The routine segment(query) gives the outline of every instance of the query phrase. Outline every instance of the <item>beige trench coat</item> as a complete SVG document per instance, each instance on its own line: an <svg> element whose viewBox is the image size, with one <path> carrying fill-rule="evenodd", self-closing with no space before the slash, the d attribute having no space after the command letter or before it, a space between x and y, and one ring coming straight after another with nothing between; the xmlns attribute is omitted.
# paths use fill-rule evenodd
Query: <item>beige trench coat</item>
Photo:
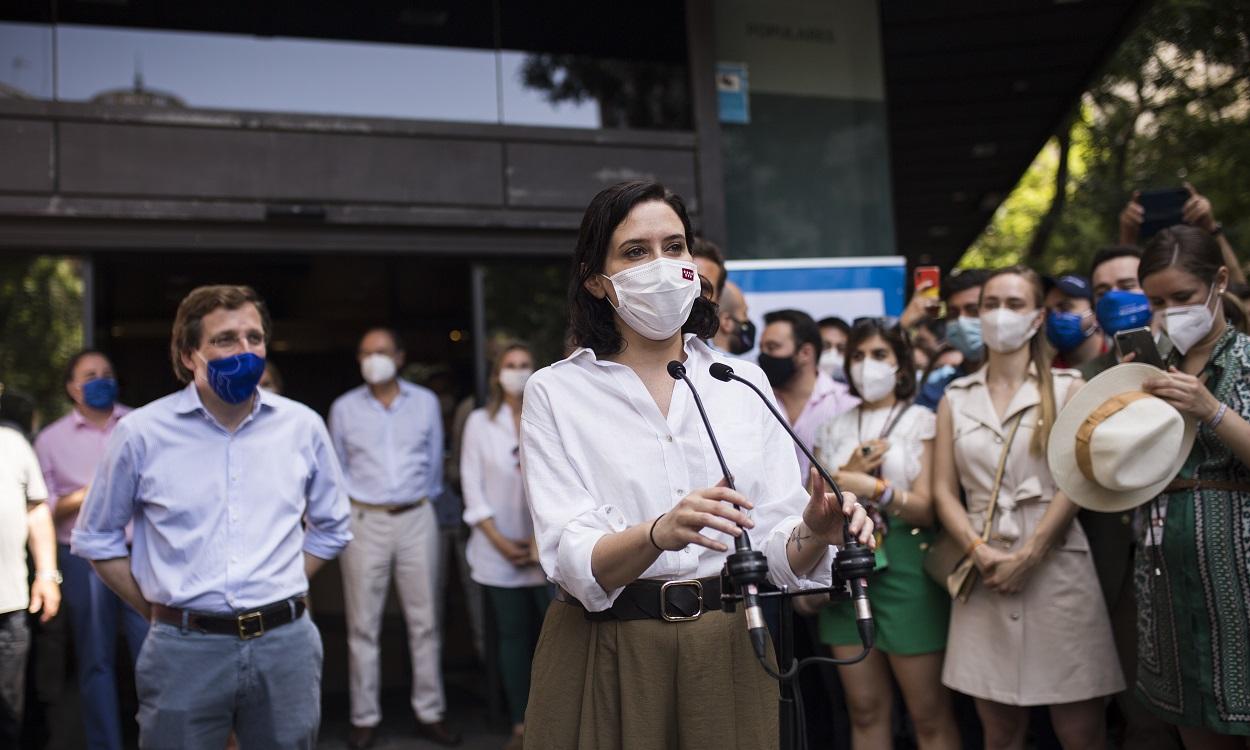
<svg viewBox="0 0 1250 750"><path fill-rule="evenodd" d="M1063 541L1032 571L1021 593L1003 596L977 584L966 603L953 603L943 678L945 685L968 695L1010 705L1027 706L1073 702L1120 692L1125 686L1086 536L1078 523L1072 523ZM1025 413L1008 453L990 542L1004 551L1016 549L1033 534L1057 490L1044 457L1029 450L1039 414L1039 395L1035 371L1014 396L1001 423L994 409L985 382L986 368L952 382L946 394L952 414L955 460L973 530L982 530L997 465L1014 414ZM1060 406L1078 374L1071 370L1054 370L1055 403Z"/></svg>

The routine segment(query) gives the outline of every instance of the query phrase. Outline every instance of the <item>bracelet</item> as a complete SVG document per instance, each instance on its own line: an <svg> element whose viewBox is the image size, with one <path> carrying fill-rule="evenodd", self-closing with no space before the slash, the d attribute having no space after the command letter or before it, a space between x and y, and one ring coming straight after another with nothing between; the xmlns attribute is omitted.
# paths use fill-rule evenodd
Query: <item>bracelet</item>
<svg viewBox="0 0 1250 750"><path fill-rule="evenodd" d="M649 530L649 538L652 545L658 550L662 552L666 550L656 543L653 535L655 526L657 525L660 519L664 517L665 513L657 517L653 522Z"/></svg>
<svg viewBox="0 0 1250 750"><path fill-rule="evenodd" d="M1228 408L1226 403L1221 403L1217 411L1206 423L1209 428L1213 431L1216 430L1221 423L1226 413Z"/></svg>
<svg viewBox="0 0 1250 750"><path fill-rule="evenodd" d="M874 502L878 501L882 496L886 489L887 485L885 481L880 478L876 478L876 482L873 495L870 500Z"/></svg>
<svg viewBox="0 0 1250 750"><path fill-rule="evenodd" d="M61 572L58 570L52 569L54 570L40 570L35 573L35 578L43 580L49 580L54 582L59 585L63 583L63 578Z"/></svg>
<svg viewBox="0 0 1250 750"><path fill-rule="evenodd" d="M984 540L977 536L966 548L965 553L967 556L971 556L977 548L985 543Z"/></svg>

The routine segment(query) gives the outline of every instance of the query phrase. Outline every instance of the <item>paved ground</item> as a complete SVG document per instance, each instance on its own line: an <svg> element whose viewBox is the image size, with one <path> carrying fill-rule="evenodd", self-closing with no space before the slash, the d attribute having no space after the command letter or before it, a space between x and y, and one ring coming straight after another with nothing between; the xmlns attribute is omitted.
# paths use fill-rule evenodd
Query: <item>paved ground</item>
<svg viewBox="0 0 1250 750"><path fill-rule="evenodd" d="M448 674L449 724L464 735L463 750L500 750L508 739L509 728L502 717L489 718L487 709L478 694L470 690L470 682L482 676L464 673ZM425 750L441 747L433 743L417 739L414 734L415 721L407 701L408 695L395 690L383 694L383 720L374 750ZM328 695L324 705L318 750L344 750L350 729L346 696L340 701Z"/></svg>

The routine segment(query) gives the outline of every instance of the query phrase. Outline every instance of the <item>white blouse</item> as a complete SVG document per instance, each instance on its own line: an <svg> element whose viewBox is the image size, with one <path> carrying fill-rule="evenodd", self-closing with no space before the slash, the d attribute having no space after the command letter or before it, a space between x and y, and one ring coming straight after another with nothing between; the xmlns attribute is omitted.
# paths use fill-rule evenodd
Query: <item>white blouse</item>
<svg viewBox="0 0 1250 750"><path fill-rule="evenodd" d="M491 518L499 532L510 539L528 541L533 535L533 526L529 513L520 467L519 446L510 407L505 402L492 419L485 408L474 410L467 419L463 432L460 468L464 508L463 519L472 529L466 548L466 556L472 579L480 584L508 588L543 585L546 581L542 571L536 564L519 568L503 557L476 524Z"/></svg>
<svg viewBox="0 0 1250 750"><path fill-rule="evenodd" d="M676 382L667 419L661 413L639 377L625 365L599 359L591 349L582 349L531 376L525 391L521 433L522 466L542 565L548 577L573 595L591 612L609 608L623 589L603 590L591 571L592 550L601 537L664 514L692 490L714 486L721 478L720 468L687 385ZM773 398L765 376L756 365L716 353L692 335L687 335L684 348L688 375L700 393L738 490L754 503L751 542L767 556L770 580L781 587L808 588L831 585L832 546L807 578L791 571L786 553L787 537L799 522L809 496L797 480L797 463L790 439L761 401L744 384L718 382L707 373L710 363L726 362ZM663 580L699 578L718 575L727 554L692 545L681 550L662 553L640 577ZM733 548L732 536L706 528L702 533Z"/></svg>
<svg viewBox="0 0 1250 750"><path fill-rule="evenodd" d="M921 406L912 404L898 416L896 424L886 438L890 445L882 461L882 477L898 487L909 489L921 471L924 447L923 442L934 439L936 431L936 418L933 412ZM858 406L829 420L818 430L815 444L818 458L832 471L847 462L862 443L881 437L892 408L866 410Z"/></svg>

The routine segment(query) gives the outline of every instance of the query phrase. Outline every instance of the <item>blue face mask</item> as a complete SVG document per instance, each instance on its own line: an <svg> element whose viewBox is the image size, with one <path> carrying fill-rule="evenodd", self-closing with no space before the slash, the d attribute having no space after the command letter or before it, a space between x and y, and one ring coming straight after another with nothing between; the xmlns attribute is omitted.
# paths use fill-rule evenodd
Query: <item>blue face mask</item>
<svg viewBox="0 0 1250 750"><path fill-rule="evenodd" d="M980 318L961 316L954 321L948 324L946 334L947 342L963 354L966 359L978 361L982 358L983 343Z"/></svg>
<svg viewBox="0 0 1250 750"><path fill-rule="evenodd" d="M206 362L207 366L207 381L214 393L224 401L231 404L239 404L253 395L265 369L265 359L250 352L242 353Z"/></svg>
<svg viewBox="0 0 1250 750"><path fill-rule="evenodd" d="M1069 352L1080 346L1094 331L1092 326L1088 331L1084 330L1082 323L1089 313L1083 314L1050 311L1047 316L1046 329L1047 340L1061 352Z"/></svg>
<svg viewBox="0 0 1250 750"><path fill-rule="evenodd" d="M118 393L118 385L116 379L103 377L90 380L82 385L83 400L86 405L94 409L104 410L111 409L116 401Z"/></svg>
<svg viewBox="0 0 1250 750"><path fill-rule="evenodd" d="M1142 292L1113 289L1104 294L1096 306L1096 318L1101 328L1107 335L1112 336L1121 331L1150 325L1152 315L1148 299Z"/></svg>

